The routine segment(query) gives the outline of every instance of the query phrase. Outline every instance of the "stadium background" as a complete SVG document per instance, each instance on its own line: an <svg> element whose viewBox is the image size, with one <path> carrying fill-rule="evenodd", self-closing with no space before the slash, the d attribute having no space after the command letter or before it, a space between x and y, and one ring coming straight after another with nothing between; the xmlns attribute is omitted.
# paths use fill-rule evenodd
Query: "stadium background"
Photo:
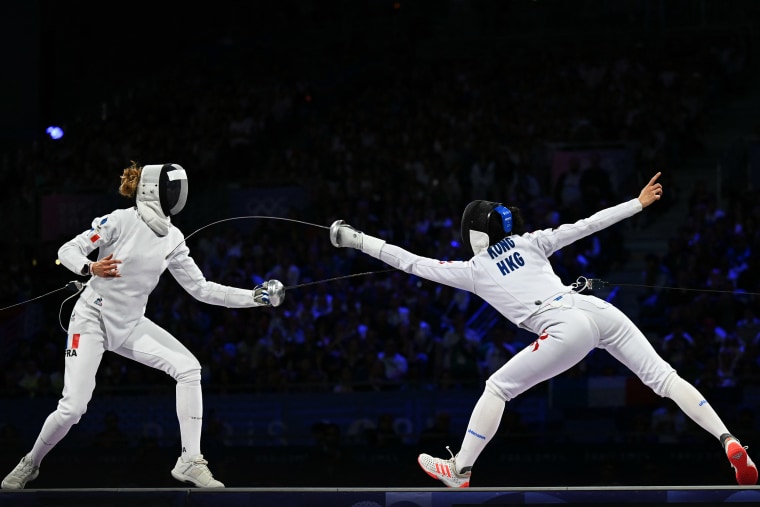
<svg viewBox="0 0 760 507"><path fill-rule="evenodd" d="M641 284L760 292L752 248L758 246L754 221L758 168L757 3L746 1L367 1L220 2L199 4L134 2L111 9L91 2L5 2L0 8L0 39L5 70L0 86L0 211L2 225L0 307L10 306L61 287L75 277L54 263L57 247L104 211L127 205L116 193L119 173L129 163L180 162L192 178L189 205L175 222L187 234L215 220L242 215L285 216L323 225L340 218L427 255L449 259L462 253L456 242L459 212L470 198L513 199L529 211L532 224L547 227L625 198L656 170L663 170L668 199L659 208L557 258L555 268L569 281L580 275ZM457 446L486 371L532 338L498 320L481 301L406 276L377 274L292 290L282 309L238 312L197 305L166 276L149 303L148 314L185 341L205 364L205 452L217 476L229 486L430 486L430 479L416 469L415 455ZM716 444L688 422L674 420L664 404L600 352L577 367L509 404L500 434L483 455L473 485L731 484L733 479ZM696 382L746 445L758 445L758 304L755 297L621 287L599 292L630 314L682 373ZM35 487L157 487L173 485L168 471L176 456L177 438L171 380L113 357L103 362L96 394L84 419L49 457ZM331 248L325 229L253 219L209 227L190 241L191 251L212 281L249 286L272 275L302 283L383 268L371 260ZM65 292L1 312L0 465L10 469L27 449L58 396L65 336L58 323ZM570 202L559 183L576 161L584 173L601 164L607 193ZM410 368L402 378L387 376L376 354L396 344ZM472 167L496 166L495 175L480 186ZM44 131L51 124L62 128L65 136L54 141ZM363 362L351 362L353 342L363 350ZM424 350L405 347L413 339L428 340ZM276 350L276 335L293 346ZM454 351L447 339L469 346ZM466 368L451 368L457 357Z"/></svg>

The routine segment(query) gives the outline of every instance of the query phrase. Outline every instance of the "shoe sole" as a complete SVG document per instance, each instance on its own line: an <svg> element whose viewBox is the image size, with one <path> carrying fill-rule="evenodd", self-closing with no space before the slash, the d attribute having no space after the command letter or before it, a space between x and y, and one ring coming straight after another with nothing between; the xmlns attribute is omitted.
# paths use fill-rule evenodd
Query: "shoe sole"
<svg viewBox="0 0 760 507"><path fill-rule="evenodd" d="M419 457L418 457L417 461L422 470L431 477L442 482L446 486L452 488L469 488L469 481L457 486L450 485L446 483L443 479L434 473L427 470L423 465Z"/></svg>
<svg viewBox="0 0 760 507"><path fill-rule="evenodd" d="M746 452L743 448L739 447L740 448L733 452L728 457L730 462L736 473L736 480L739 485L756 485L758 478L758 470L754 464L750 464L748 456Z"/></svg>
<svg viewBox="0 0 760 507"><path fill-rule="evenodd" d="M191 479L186 476L177 474L172 469L171 474L174 479L185 484L191 485L199 488L216 489L220 489L226 487L222 484L221 486L209 486L203 485Z"/></svg>
<svg viewBox="0 0 760 507"><path fill-rule="evenodd" d="M182 475L177 474L173 471L172 470L171 474L174 479L185 484L192 485L198 487L202 487L194 481Z"/></svg>

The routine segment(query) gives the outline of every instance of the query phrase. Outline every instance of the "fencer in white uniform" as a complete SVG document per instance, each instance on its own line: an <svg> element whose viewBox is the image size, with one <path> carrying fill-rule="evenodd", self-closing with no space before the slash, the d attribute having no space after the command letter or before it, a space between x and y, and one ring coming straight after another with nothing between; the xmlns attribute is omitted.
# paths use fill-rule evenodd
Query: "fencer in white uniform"
<svg viewBox="0 0 760 507"><path fill-rule="evenodd" d="M663 193L658 172L642 190L639 197L600 211L588 218L552 229L525 232L520 209L488 201L473 201L464 210L461 227L462 240L471 247L474 257L464 261L443 261L419 256L356 230L340 219L331 225L330 235L333 246L356 248L400 270L436 282L477 294L511 322L536 334L536 340L518 353L487 379L484 391L474 408L459 451L448 460L421 454L417 460L425 472L450 487L469 487L472 468L480 454L496 433L507 401L511 400L530 388L567 370L579 362L594 348L604 349L628 368L658 395L672 399L685 414L721 442L740 484L756 484L758 473L744 447L730 433L715 411L694 386L680 377L671 365L661 358L644 335L625 314L611 304L595 296L579 292L583 288L565 285L552 269L549 256L563 247L632 216L659 199Z"/></svg>
<svg viewBox="0 0 760 507"><path fill-rule="evenodd" d="M144 315L148 298L166 268L188 293L201 302L233 308L278 306L284 298L284 288L278 280L270 280L251 290L227 286L208 281L190 255L181 231L171 223L170 217L183 209L187 196L187 173L177 164L150 165L140 168L134 165L124 171L120 190L123 195L136 195L136 206L119 210L93 220L92 227L65 243L58 252L60 262L74 273L92 276L80 294L70 317L65 358L64 389L56 409L48 416L32 449L2 482L2 489L19 489L38 476L41 461L79 420L86 410L96 384L96 374L104 352L109 351L165 372L176 380L176 407L181 437L181 455L171 473L175 479L201 487L223 487L222 483L213 477L201 452L201 433L203 412L200 363L180 341ZM126 193L124 179L130 177L136 182ZM92 262L88 256L97 249L99 260Z"/></svg>

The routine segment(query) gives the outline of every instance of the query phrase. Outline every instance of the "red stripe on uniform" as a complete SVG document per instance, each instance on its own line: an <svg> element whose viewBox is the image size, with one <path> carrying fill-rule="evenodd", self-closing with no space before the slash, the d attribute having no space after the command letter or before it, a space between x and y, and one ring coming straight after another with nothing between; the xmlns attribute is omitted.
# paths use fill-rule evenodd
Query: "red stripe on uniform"
<svg viewBox="0 0 760 507"><path fill-rule="evenodd" d="M94 234L94 235L90 237L90 241L94 243L95 242L99 239L100 239L100 236L98 234Z"/></svg>
<svg viewBox="0 0 760 507"><path fill-rule="evenodd" d="M79 344L80 334L73 334L72 337L71 348L73 349L77 349Z"/></svg>

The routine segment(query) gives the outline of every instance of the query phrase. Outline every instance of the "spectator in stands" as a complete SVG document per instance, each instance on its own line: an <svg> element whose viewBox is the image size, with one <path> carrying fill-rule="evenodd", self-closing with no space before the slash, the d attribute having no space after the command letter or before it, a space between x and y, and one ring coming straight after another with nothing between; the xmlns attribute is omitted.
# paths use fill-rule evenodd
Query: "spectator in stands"
<svg viewBox="0 0 760 507"><path fill-rule="evenodd" d="M114 449L124 449L130 447L130 440L128 436L121 428L118 415L114 410L110 410L104 415L103 422L103 426L99 432L95 435L94 444L96 448L109 450Z"/></svg>

